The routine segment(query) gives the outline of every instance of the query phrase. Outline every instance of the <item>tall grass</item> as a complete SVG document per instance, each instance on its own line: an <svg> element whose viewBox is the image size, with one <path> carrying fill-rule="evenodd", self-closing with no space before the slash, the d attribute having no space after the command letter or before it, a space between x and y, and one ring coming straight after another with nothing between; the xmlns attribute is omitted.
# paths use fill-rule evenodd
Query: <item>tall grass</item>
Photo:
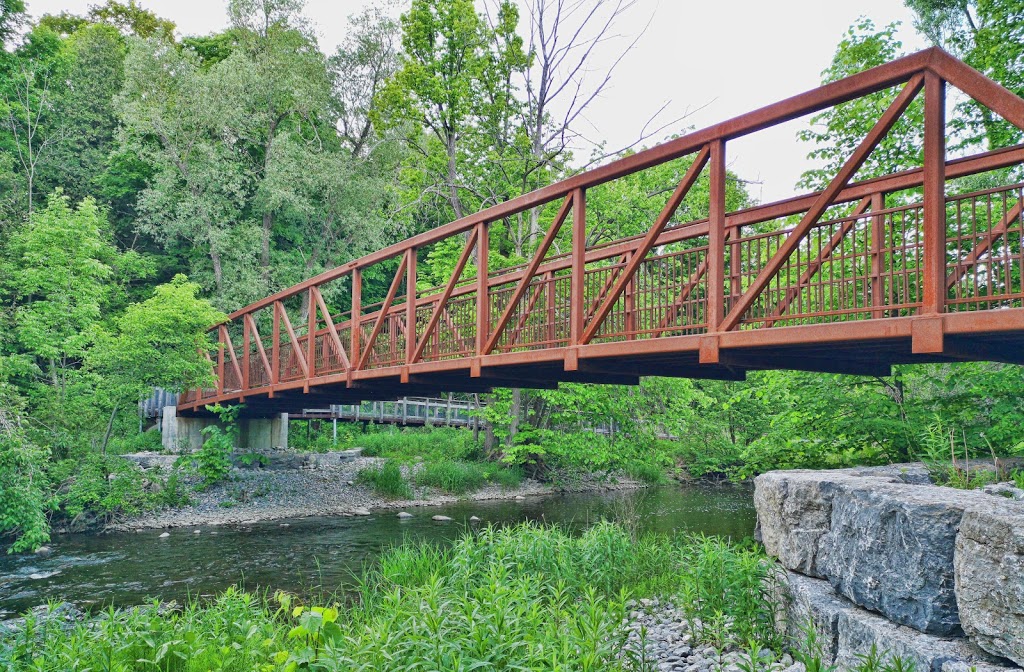
<svg viewBox="0 0 1024 672"><path fill-rule="evenodd" d="M489 482L496 483L505 487L517 487L521 482L523 477L522 470L517 467L511 467L490 463L483 463L444 459L439 461L426 463L416 474L415 480L418 485L434 487L451 494L463 494L478 490Z"/></svg>
<svg viewBox="0 0 1024 672"><path fill-rule="evenodd" d="M356 481L363 484L372 486L375 492L386 498L393 499L411 499L413 494L401 471L401 467L396 461L389 459L379 466L362 468L357 474Z"/></svg>
<svg viewBox="0 0 1024 672"><path fill-rule="evenodd" d="M97 620L68 628L31 621L16 635L0 635L0 668L18 671L153 670L175 672L206 670L279 672L302 669L323 671L403 669L608 670L638 669L623 655L627 632L623 626L629 599L689 590L700 602L694 614L707 618L720 610L739 632L750 633L772 607L765 592L753 587L767 570L763 555L702 538L648 537L635 541L613 524L602 523L575 537L558 529L527 524L465 535L451 546L405 545L384 552L377 565L367 570L355 592L332 604L309 609L293 596L278 594L272 600L230 591L208 605L161 613L154 607L102 614Z"/></svg>

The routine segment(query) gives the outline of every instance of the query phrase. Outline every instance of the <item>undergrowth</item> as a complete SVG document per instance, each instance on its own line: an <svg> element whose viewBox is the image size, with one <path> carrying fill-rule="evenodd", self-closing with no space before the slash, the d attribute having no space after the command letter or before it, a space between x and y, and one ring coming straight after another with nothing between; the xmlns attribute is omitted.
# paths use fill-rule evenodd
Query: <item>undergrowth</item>
<svg viewBox="0 0 1024 672"><path fill-rule="evenodd" d="M384 497L391 499L411 499L413 495L411 488L403 476L400 465L394 460L389 459L379 466L372 466L361 469L357 474L356 481L361 484L372 486L375 492Z"/></svg>
<svg viewBox="0 0 1024 672"><path fill-rule="evenodd" d="M407 544L385 551L377 565L368 569L354 591L338 599L320 599L312 609L295 596L279 593L271 598L230 590L213 601L193 602L178 611L154 605L100 614L95 620L70 626L29 615L23 629L0 635L0 668L18 671L153 670L168 672L203 670L280 672L288 670L419 669L451 670L496 669L624 670L637 668L623 652L627 632L622 626L630 599L674 593L684 586L707 581L697 592L710 597L724 579L735 582L726 597L699 609L727 609L734 623L758 623L774 608L761 590L740 597L764 570L754 559L765 560L756 550L700 538L645 537L633 542L625 531L611 523L601 523L574 537L559 529L528 524L503 529L489 528L462 537L449 547ZM687 571L687 565L708 552L716 555L699 563L700 571Z"/></svg>

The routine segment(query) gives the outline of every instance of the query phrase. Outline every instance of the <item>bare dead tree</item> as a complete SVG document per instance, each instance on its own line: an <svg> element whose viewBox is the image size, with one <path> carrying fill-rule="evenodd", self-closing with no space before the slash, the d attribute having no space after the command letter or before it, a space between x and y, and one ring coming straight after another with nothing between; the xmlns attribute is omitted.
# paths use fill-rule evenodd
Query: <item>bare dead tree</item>
<svg viewBox="0 0 1024 672"><path fill-rule="evenodd" d="M617 31L622 19L637 9L638 0L522 0L526 5L528 21L526 47L531 63L522 76L525 99L523 124L528 136L529 154L517 161L522 191L526 192L543 185L545 171L582 145L595 145L583 133L586 112L611 84L618 67L643 37L653 17L649 18L643 30L632 36L625 36ZM594 154L582 169L636 146L678 124L691 113L688 109L679 117L662 122L664 114L672 105L667 101L647 119L634 140L623 147ZM540 208L529 210L528 224L520 219L517 235L513 236L517 253L522 254L523 248L533 244L541 234ZM601 73L592 68L597 53L618 48L618 54ZM502 0L488 0L487 13L492 23Z"/></svg>
<svg viewBox="0 0 1024 672"><path fill-rule="evenodd" d="M6 124L14 139L14 154L24 173L27 190L27 212L30 217L33 210L33 200L36 173L48 148L60 139L60 131L52 130L48 133L47 113L52 110L53 104L50 94L49 75L32 67L23 66L15 79L13 89L14 98L5 95L5 103L7 114Z"/></svg>

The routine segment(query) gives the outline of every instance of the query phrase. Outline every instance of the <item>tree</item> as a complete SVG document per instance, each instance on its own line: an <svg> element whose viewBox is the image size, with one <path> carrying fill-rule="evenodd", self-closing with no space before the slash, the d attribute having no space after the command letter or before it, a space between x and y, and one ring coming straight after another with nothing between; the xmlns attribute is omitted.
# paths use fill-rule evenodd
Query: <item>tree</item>
<svg viewBox="0 0 1024 672"><path fill-rule="evenodd" d="M1024 93L1024 3L1020 0L905 0L905 5L915 13L915 26L935 44L946 48L964 60L967 64L984 73L1019 95ZM965 134L964 142L971 144L987 143L989 150L1019 143L1024 135L1019 129L996 117L987 108L968 100L958 106L959 116L953 121L961 126Z"/></svg>
<svg viewBox="0 0 1024 672"><path fill-rule="evenodd" d="M49 540L49 525L46 515L48 503L48 484L43 468L48 457L47 451L34 446L24 434L21 403L8 385L0 381L0 535L13 535L15 539L8 549L8 553L35 549Z"/></svg>
<svg viewBox="0 0 1024 672"><path fill-rule="evenodd" d="M18 28L24 20L25 5L24 0L0 0L0 47L3 47L11 37L15 35Z"/></svg>
<svg viewBox="0 0 1024 672"><path fill-rule="evenodd" d="M45 421L52 434L61 435L73 423L88 423L88 413L74 414L73 404L87 403L93 380L82 370L82 363L105 316L118 307L125 282L148 274L148 265L134 252L119 252L110 240L107 220L93 199L86 199L73 209L68 197L57 191L48 201L46 208L33 214L27 223L13 232L7 246L7 259L0 275L12 308L10 318L15 350L24 357L29 389L37 419Z"/></svg>
<svg viewBox="0 0 1024 672"><path fill-rule="evenodd" d="M148 396L155 387L178 392L204 386L214 381L209 356L213 344L207 330L227 317L198 297L201 287L178 274L170 282L156 287L153 296L141 303L131 305L116 321L111 332L103 331L97 334L96 344L88 351L87 364L100 378L99 390L105 405L110 408L110 416L102 442L102 449L106 448L118 412Z"/></svg>
<svg viewBox="0 0 1024 672"><path fill-rule="evenodd" d="M478 165L467 147L472 133L478 133L485 102L485 78L497 76L501 78L521 61L522 53L491 54L492 34L470 0L414 0L409 11L401 16L403 50L400 69L379 94L373 121L379 127L405 128L409 146L419 159L412 188L444 203L456 218L460 218L472 210L504 199L492 197L480 187L482 181L471 173ZM515 14L515 8L504 2L507 14ZM490 90L490 99L499 100L498 91ZM515 118L506 109L503 113L508 119ZM503 100L513 103L511 97L503 96Z"/></svg>
<svg viewBox="0 0 1024 672"><path fill-rule="evenodd" d="M816 146L808 155L809 159L821 163L822 167L806 171L796 186L803 189L815 190L824 188L869 132L898 93L898 89L883 91L840 104L811 117L811 128L799 132L798 139ZM849 30L840 42L830 65L822 73L822 84L829 83L890 61L902 55L902 44L895 37L898 24L892 23L879 31L870 19L863 18ZM858 172L856 178L865 179L923 165L923 101L916 99L873 151Z"/></svg>

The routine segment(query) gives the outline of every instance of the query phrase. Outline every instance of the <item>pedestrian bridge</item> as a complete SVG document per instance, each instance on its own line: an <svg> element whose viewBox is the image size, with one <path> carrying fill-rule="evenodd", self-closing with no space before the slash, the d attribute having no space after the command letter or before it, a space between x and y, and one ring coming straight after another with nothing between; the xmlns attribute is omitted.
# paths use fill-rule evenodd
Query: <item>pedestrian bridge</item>
<svg viewBox="0 0 1024 672"><path fill-rule="evenodd" d="M236 311L214 330L221 346L214 362L217 386L181 395L179 414L204 414L207 403L246 403L245 414L257 418L326 405L452 392L484 392L499 386L549 388L565 381L630 385L649 375L736 380L752 369L788 369L878 376L900 363L982 360L1024 363L1024 253L1021 208L1024 144L954 159L946 153L947 89L954 87L1012 125L1024 130L1024 100L939 49L920 52L698 131L521 196L360 258ZM733 140L885 89L892 91L892 102L823 191L729 213L725 207L727 152ZM593 244L595 223L588 219L588 196L606 184L668 162L678 162L679 181L642 236ZM859 181L857 171L916 98L923 98L923 167ZM492 268L488 252L508 223L536 211L551 224L529 262L516 268ZM447 282L427 290L416 264L445 240L461 249ZM689 222L682 205L698 182L711 190L709 216Z"/></svg>

